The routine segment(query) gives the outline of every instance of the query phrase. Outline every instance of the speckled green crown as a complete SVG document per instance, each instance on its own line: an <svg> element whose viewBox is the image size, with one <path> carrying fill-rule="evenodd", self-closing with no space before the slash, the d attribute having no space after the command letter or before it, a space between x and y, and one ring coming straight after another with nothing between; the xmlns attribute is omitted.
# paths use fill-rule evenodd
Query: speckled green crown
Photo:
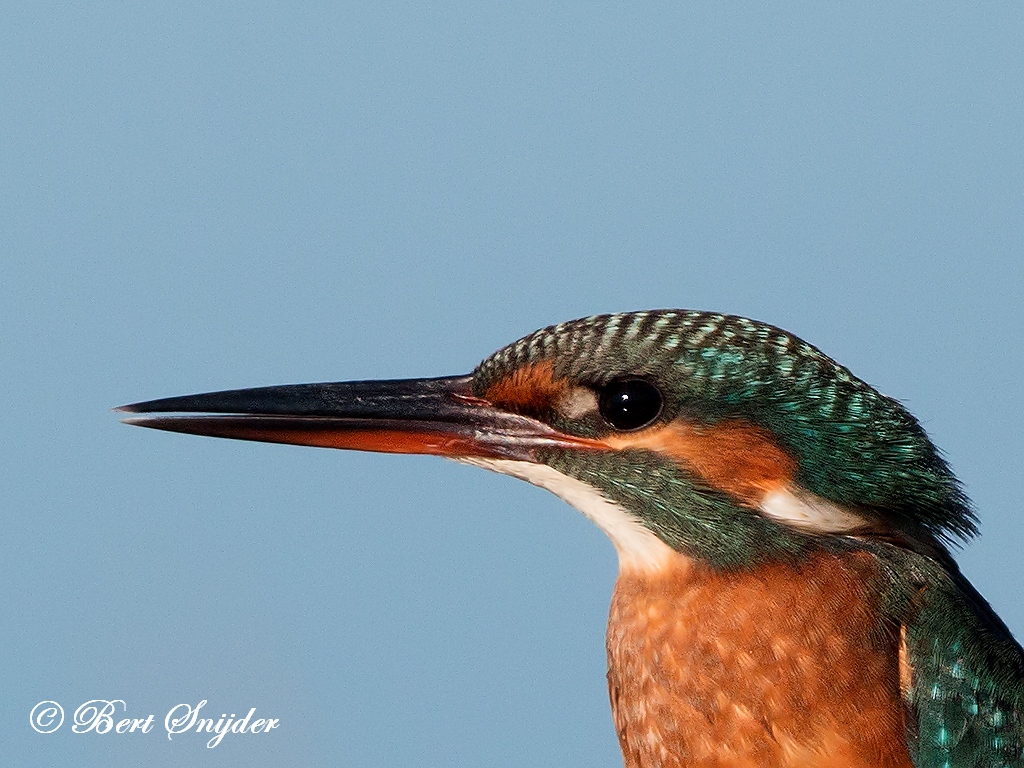
<svg viewBox="0 0 1024 768"><path fill-rule="evenodd" d="M871 511L914 536L923 530L942 539L967 538L976 533L976 520L960 485L916 419L899 402L881 394L812 345L777 327L741 317L688 310L664 310L594 316L543 328L502 349L481 363L474 374L474 387L481 393L510 371L530 363L549 360L556 376L596 388L621 375L646 376L661 388L666 400L664 419L679 417L710 423L729 418L743 419L770 430L799 463L797 483L822 497Z"/></svg>

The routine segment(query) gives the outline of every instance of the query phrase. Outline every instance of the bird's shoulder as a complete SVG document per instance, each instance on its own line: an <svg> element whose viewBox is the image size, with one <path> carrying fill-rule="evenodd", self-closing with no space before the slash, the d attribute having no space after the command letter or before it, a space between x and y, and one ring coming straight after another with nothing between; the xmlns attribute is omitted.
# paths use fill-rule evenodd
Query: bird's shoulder
<svg viewBox="0 0 1024 768"><path fill-rule="evenodd" d="M908 742L917 768L994 768L1004 766L1024 766L1024 651L989 605L955 566L930 564L925 578L919 581L912 611L902 629L905 668L904 693L908 710Z"/></svg>

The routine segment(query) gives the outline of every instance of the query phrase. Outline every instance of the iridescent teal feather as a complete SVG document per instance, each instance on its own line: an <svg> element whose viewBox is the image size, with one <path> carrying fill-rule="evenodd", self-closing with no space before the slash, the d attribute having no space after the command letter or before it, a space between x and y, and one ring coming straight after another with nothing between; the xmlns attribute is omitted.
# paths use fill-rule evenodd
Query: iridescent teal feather
<svg viewBox="0 0 1024 768"><path fill-rule="evenodd" d="M910 740L913 757L918 768L959 768L1024 766L1024 666L1019 645L972 586L960 575L936 574L922 596L924 602L908 629L907 646L914 677L910 702L916 721L916 732Z"/></svg>

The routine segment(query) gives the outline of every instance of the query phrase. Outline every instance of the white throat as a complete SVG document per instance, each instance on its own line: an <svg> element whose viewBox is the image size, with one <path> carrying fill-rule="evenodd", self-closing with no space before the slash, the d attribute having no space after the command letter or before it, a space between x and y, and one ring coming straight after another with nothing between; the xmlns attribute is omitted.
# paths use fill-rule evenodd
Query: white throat
<svg viewBox="0 0 1024 768"><path fill-rule="evenodd" d="M523 461L466 457L455 460L521 479L551 492L581 512L591 520L610 538L618 553L620 571L627 570L656 571L662 569L670 559L680 557L677 553L648 529L631 513L620 505L606 498L593 486L566 475L547 465Z"/></svg>

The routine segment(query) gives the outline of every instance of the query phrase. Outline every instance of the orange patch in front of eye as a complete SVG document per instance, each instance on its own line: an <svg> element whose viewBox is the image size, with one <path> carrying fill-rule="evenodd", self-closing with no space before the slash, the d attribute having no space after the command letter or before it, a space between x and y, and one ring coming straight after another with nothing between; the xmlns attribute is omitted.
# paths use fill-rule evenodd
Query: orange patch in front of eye
<svg viewBox="0 0 1024 768"><path fill-rule="evenodd" d="M511 373L495 382L486 391L483 396L493 404L520 410L535 410L551 406L568 388L564 382L555 380L552 364L546 360L515 369Z"/></svg>
<svg viewBox="0 0 1024 768"><path fill-rule="evenodd" d="M615 449L646 449L666 455L688 470L696 473L713 487L728 493L747 505L757 506L767 493L789 484L797 471L797 462L775 440L770 431L741 420L726 420L716 424L704 426L681 421L633 433L610 435L603 438L604 443Z"/></svg>

